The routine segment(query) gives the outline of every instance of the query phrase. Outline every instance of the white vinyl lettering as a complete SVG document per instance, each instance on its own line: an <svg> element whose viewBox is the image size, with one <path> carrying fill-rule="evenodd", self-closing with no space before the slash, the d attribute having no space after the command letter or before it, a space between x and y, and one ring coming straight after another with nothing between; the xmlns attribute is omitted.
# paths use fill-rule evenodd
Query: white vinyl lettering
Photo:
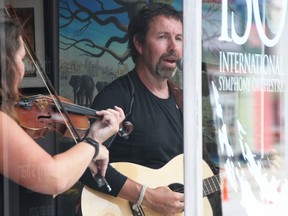
<svg viewBox="0 0 288 216"><path fill-rule="evenodd" d="M287 0L283 0L282 7L282 11L279 15L280 21L278 24L278 30L275 34L274 38L268 38L265 32L265 27L266 23L261 23L266 22L264 18L261 22L261 16L259 5L259 0L246 0L247 11L246 22L246 27L243 36L239 36L236 31L235 24L235 20L234 18L235 14L232 10L231 15L231 36L229 36L228 15L228 0L222 0L222 13L221 19L222 24L221 27L221 34L218 41L225 41L230 42L232 41L238 45L242 45L246 43L249 37L251 28L252 21L253 15L254 17L255 23L258 34L261 39L262 43L266 46L271 47L275 46L279 41L285 25L286 16L287 12Z"/></svg>

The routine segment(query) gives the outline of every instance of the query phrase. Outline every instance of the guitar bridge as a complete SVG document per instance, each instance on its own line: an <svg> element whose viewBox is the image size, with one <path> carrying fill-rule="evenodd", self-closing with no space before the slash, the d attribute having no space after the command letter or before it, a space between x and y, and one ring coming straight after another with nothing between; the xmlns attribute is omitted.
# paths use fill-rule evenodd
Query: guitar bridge
<svg viewBox="0 0 288 216"><path fill-rule="evenodd" d="M144 212L141 206L137 206L137 205L131 202L129 202L130 207L132 215L135 216L145 216Z"/></svg>

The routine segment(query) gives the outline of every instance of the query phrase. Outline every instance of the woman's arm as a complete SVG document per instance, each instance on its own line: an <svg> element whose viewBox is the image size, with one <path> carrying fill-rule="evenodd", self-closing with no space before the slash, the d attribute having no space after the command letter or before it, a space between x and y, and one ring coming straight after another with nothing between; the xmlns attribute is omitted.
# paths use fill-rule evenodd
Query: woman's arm
<svg viewBox="0 0 288 216"><path fill-rule="evenodd" d="M3 112L0 112L0 172L13 181L25 187L37 192L48 194L58 194L68 189L76 183L76 182L81 176L91 161L95 153L95 148L91 145L82 141L65 152L54 156L50 155L35 142L16 122ZM106 111L101 111L104 116L103 119L106 121L94 124L101 124L94 128L98 130L102 129L102 132L93 133L90 135L100 143L107 138L118 131L120 122L122 121L124 117L123 112L119 114L119 110L113 113ZM99 153L96 159L104 159L108 162L108 150L100 144ZM107 163L103 165L107 167Z"/></svg>

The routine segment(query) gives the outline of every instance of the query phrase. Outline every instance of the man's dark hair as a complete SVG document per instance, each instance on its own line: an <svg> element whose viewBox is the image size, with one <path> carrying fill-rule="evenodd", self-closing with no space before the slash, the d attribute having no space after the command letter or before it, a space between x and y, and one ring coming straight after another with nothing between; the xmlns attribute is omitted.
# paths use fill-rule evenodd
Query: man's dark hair
<svg viewBox="0 0 288 216"><path fill-rule="evenodd" d="M143 7L131 20L128 27L128 36L129 40L128 43L128 47L130 50L130 54L134 63L136 63L136 61L138 54L133 41L134 36L136 36L137 40L140 44L144 44L147 33L149 29L149 26L154 17L161 15L181 21L183 24L183 21L182 14L176 10L170 5L161 3L152 3L154 4L149 4Z"/></svg>

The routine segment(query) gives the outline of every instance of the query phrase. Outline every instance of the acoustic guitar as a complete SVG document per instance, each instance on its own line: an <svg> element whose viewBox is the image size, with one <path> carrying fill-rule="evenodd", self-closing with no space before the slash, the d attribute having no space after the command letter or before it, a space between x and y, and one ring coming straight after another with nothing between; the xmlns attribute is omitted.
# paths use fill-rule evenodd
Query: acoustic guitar
<svg viewBox="0 0 288 216"><path fill-rule="evenodd" d="M125 162L120 162L112 163L112 166L120 172L132 179L151 188L167 185L172 189L173 188L178 191L184 191L183 185L184 173L183 167L184 161L183 154L177 156L167 163L166 165L159 169L152 169L136 164ZM132 216L160 216L160 214L142 205L138 210L134 210L131 203L129 201L102 193L85 186L84 185L81 196L81 207L83 216ZM212 216L213 214L208 198L206 196L221 189L220 175L214 175L207 163L203 159L203 177L205 178L203 181L203 215L208 216ZM184 216L184 213L180 213L176 216Z"/></svg>

